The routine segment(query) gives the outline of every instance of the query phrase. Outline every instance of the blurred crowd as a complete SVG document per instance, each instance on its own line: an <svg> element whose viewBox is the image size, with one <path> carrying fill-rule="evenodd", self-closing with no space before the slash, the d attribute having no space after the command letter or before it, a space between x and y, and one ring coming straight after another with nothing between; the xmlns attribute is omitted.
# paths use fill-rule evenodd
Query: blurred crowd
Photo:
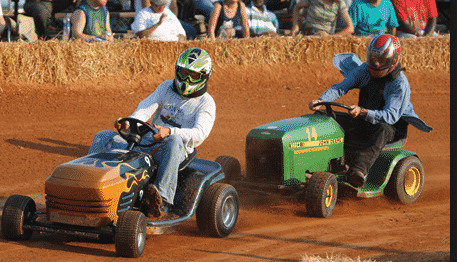
<svg viewBox="0 0 457 262"><path fill-rule="evenodd" d="M372 36L388 34L404 38L430 37L438 35L437 20L439 15L436 0L133 0L25 0L23 7L23 15L32 18L37 39L51 39L56 36L50 31L59 29L59 25L53 24L56 13L71 12L71 39L89 42L114 42L116 31L112 24L111 12L132 12L131 22L127 25L135 38L145 38L164 41L180 41L209 38L245 38L262 36L273 37L285 35L303 35L325 37L330 35L341 36ZM17 25L10 17L6 18L2 15L0 19L0 31L3 41L10 40L12 34L18 34Z"/></svg>

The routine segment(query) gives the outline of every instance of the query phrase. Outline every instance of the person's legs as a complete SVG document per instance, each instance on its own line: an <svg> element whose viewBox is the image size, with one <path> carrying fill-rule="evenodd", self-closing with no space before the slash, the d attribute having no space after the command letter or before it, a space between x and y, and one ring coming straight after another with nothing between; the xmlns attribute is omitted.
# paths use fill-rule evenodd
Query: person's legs
<svg viewBox="0 0 457 262"><path fill-rule="evenodd" d="M47 29L50 20L52 16L52 2L25 2L24 7L25 15L30 16L34 18L35 30L39 38L46 38L47 34Z"/></svg>
<svg viewBox="0 0 457 262"><path fill-rule="evenodd" d="M188 40L194 40L196 38L197 32L196 28L192 26L192 25L185 22L181 20L179 20L186 33L186 36Z"/></svg>
<svg viewBox="0 0 457 262"><path fill-rule="evenodd" d="M88 153L90 154L94 153L98 153L104 151L112 149L123 149L127 148L127 143L117 132L109 130L104 130L106 131L101 131L97 133L94 137Z"/></svg>
<svg viewBox="0 0 457 262"><path fill-rule="evenodd" d="M195 3L195 13L198 14L203 15L205 18L205 23L208 23L209 21L210 15L212 11L214 5L212 1L210 0L196 0Z"/></svg>
<svg viewBox="0 0 457 262"><path fill-rule="evenodd" d="M165 202L172 205L174 200L175 193L177 185L178 171L179 166L185 159L187 155L187 152L185 148L181 137L176 135L172 135L167 138L161 143L156 152L152 156L155 162L158 163L158 167L157 176L153 184L155 185L159 193L162 197Z"/></svg>
<svg viewBox="0 0 457 262"><path fill-rule="evenodd" d="M384 147L388 142L393 141L397 130L391 125L385 123L373 124L367 122L361 117L352 118L348 114L342 113L337 115L337 121L345 132L345 161L350 167L346 175L347 181L355 187L362 187L365 181L365 177L371 167Z"/></svg>
<svg viewBox="0 0 457 262"><path fill-rule="evenodd" d="M388 142L393 140L395 135L395 131L394 127L390 125L385 123L381 123L373 125L368 123L366 130L366 134L368 134L366 145L359 150L358 151L355 156L354 162L351 168L361 171L365 175L376 160L379 155L384 147Z"/></svg>
<svg viewBox="0 0 457 262"><path fill-rule="evenodd" d="M359 188L364 186L365 178L368 173L368 171L376 160L384 147L388 142L393 140L395 136L395 131L394 127L388 124L384 123L375 124L375 125L366 122L365 127L361 128L365 132L364 137L365 135L364 141L362 141L362 147L356 150L353 154L354 158L347 173L346 174L347 182L353 186Z"/></svg>
<svg viewBox="0 0 457 262"><path fill-rule="evenodd" d="M402 31L397 30L397 37L402 38L417 38L416 36L412 34L406 33Z"/></svg>

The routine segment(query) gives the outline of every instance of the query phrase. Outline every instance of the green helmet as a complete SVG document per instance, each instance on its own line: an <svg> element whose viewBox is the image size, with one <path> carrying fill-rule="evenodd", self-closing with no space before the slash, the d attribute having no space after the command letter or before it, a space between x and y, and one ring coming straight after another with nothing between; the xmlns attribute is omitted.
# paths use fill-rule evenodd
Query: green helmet
<svg viewBox="0 0 457 262"><path fill-rule="evenodd" d="M194 97L202 95L206 92L207 82L212 71L212 62L210 56L205 50L198 48L190 48L181 53L177 60L175 68L175 86L179 94L185 97Z"/></svg>

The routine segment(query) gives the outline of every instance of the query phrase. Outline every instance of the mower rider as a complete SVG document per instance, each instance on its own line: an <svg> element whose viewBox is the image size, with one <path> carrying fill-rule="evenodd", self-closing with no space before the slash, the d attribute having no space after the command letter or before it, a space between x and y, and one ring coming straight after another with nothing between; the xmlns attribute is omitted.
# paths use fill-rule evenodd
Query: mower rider
<svg viewBox="0 0 457 262"><path fill-rule="evenodd" d="M173 202L177 186L178 172L179 165L208 137L215 121L216 107L213 97L207 92L207 83L212 71L212 62L208 53L200 48L188 48L178 57L175 68L175 79L162 82L153 93L139 103L137 108L130 117L146 122L152 117L153 127L159 131L153 136L149 134L144 137L142 144L157 143L150 147L137 147L133 149L149 154L158 165L157 178L147 186L144 196L150 199L144 199L148 205L145 214L149 217L159 217ZM116 132L108 130L99 132L95 135L88 154L90 154L112 149L126 149L128 143ZM117 118L114 124L116 129L125 130L129 128L127 121L119 122L121 118Z"/></svg>
<svg viewBox="0 0 457 262"><path fill-rule="evenodd" d="M345 131L345 151L348 144L355 144L359 146L354 151L353 160L346 175L347 182L357 188L364 187L366 174L379 155L384 146L388 143L406 138L408 123L422 131L430 132L433 128L426 125L415 113L410 98L411 91L408 80L404 73L400 63L401 53L401 47L397 37L385 34L376 36L369 43L366 55L366 63L362 63L359 59L356 66L346 74L343 81L332 86L320 96L318 100L314 100L309 103L309 108L314 111L321 107L313 105L322 101L334 101L352 89L356 88L360 89L358 105L352 105L348 113L337 114L336 120ZM341 64L342 68L349 65L351 61L346 61Z"/></svg>

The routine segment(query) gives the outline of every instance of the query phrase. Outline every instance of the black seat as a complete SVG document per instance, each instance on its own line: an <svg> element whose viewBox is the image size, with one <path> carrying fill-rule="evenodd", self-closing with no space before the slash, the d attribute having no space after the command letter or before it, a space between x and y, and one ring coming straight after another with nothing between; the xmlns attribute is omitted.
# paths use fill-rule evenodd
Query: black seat
<svg viewBox="0 0 457 262"><path fill-rule="evenodd" d="M190 153L187 157L180 165L178 169L178 171L181 171L185 169L195 158L197 154L197 150L195 147L194 150L191 154Z"/></svg>
<svg viewBox="0 0 457 262"><path fill-rule="evenodd" d="M392 142L387 144L383 147L382 151L387 150L393 149L396 148L402 148L406 143L407 139L405 138L395 141Z"/></svg>

